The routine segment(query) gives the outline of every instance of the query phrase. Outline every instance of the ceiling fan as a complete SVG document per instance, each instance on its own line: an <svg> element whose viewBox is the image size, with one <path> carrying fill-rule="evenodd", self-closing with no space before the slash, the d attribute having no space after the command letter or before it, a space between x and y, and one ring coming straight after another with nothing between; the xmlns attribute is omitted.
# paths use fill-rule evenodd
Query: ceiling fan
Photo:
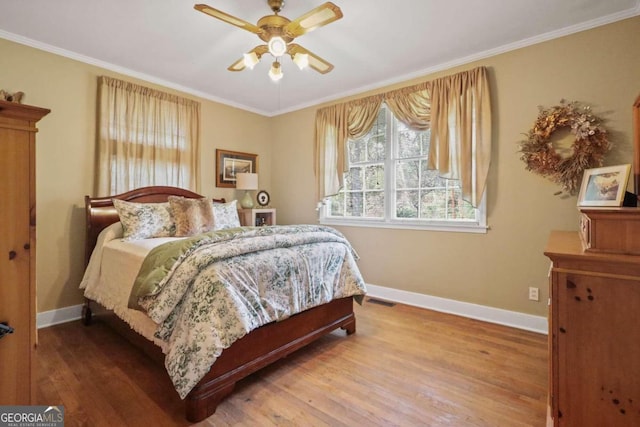
<svg viewBox="0 0 640 427"><path fill-rule="evenodd" d="M332 64L292 41L296 38L320 27L326 25L339 19L343 16L340 8L331 2L327 2L308 12L293 21L279 14L284 6L284 0L266 0L274 14L265 16L259 19L256 25L250 23L204 4L196 4L194 8L203 13L258 35L260 39L267 43L255 47L241 58L228 67L228 71L242 71L247 67L252 69L266 52L276 57L268 74L275 82L282 77L279 58L287 53L301 70L307 66L322 74L326 74L334 68Z"/></svg>

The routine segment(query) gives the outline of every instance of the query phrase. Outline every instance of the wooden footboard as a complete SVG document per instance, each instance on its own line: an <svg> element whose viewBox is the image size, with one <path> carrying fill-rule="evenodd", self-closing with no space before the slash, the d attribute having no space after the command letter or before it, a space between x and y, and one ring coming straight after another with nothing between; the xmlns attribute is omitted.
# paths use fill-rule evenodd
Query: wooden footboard
<svg viewBox="0 0 640 427"><path fill-rule="evenodd" d="M284 357L337 328L345 329L348 334L354 334L356 327L352 297L337 300L295 315L283 321L268 324L253 331L226 349L216 361L210 371L190 393L186 398L186 418L193 422L199 421L213 414L221 400L233 391L236 382L254 372Z"/></svg>

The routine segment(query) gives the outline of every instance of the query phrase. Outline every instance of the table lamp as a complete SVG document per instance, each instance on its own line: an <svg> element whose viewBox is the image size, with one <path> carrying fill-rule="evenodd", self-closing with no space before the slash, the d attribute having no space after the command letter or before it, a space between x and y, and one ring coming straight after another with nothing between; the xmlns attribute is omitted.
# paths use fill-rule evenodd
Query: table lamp
<svg viewBox="0 0 640 427"><path fill-rule="evenodd" d="M241 207L246 209L250 209L254 207L254 203L250 193L251 190L258 190L258 177L257 173L236 173L236 189L241 190L245 190L245 194L243 198L240 202Z"/></svg>

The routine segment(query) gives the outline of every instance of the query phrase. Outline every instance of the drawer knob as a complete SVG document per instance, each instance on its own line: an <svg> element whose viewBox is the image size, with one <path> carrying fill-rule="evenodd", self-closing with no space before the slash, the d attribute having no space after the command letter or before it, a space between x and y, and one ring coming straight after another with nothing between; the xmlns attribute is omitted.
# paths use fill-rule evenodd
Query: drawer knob
<svg viewBox="0 0 640 427"><path fill-rule="evenodd" d="M9 253L9 260L13 260L17 255L18 254L14 251L12 249Z"/></svg>

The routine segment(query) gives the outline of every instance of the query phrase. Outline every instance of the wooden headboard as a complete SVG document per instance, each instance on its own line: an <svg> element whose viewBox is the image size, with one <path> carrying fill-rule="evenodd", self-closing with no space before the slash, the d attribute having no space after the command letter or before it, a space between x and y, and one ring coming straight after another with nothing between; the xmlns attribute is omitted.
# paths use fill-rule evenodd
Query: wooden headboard
<svg viewBox="0 0 640 427"><path fill-rule="evenodd" d="M118 199L131 202L142 203L157 203L166 202L169 196L180 196L188 198L202 198L203 196L188 190L180 188L167 186L151 186L147 187L143 187L117 195L93 198L85 195L86 225L85 260L86 265L96 244L99 233L108 226L119 221L119 216L111 200ZM225 199L212 199L214 202L225 203Z"/></svg>

